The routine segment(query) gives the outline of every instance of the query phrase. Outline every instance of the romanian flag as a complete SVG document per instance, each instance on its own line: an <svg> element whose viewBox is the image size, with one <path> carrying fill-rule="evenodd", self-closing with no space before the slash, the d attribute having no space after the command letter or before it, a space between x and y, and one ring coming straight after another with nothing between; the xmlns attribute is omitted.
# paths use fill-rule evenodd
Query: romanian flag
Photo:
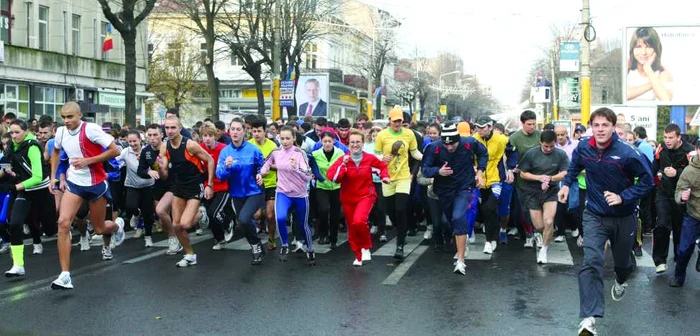
<svg viewBox="0 0 700 336"><path fill-rule="evenodd" d="M105 40L104 38L103 45L103 52L113 49L112 30L112 24L110 23L111 24L107 24L106 33Z"/></svg>

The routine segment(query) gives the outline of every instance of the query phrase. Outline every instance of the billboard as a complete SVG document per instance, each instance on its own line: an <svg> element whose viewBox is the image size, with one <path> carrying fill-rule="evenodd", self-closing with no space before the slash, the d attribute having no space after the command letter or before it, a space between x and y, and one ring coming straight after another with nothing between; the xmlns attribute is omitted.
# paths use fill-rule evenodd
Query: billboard
<svg viewBox="0 0 700 336"><path fill-rule="evenodd" d="M561 72L576 72L580 71L580 42L576 41L566 41L560 43L560 58L559 67Z"/></svg>
<svg viewBox="0 0 700 336"><path fill-rule="evenodd" d="M700 26L637 26L624 28L623 47L623 98L626 105L700 105L700 80L700 68L696 64L700 50Z"/></svg>
<svg viewBox="0 0 700 336"><path fill-rule="evenodd" d="M559 85L559 95L558 99L559 103L559 107L569 109L573 109L580 108L579 81L579 77L558 77Z"/></svg>
<svg viewBox="0 0 700 336"><path fill-rule="evenodd" d="M591 105L591 111L597 110L598 108L607 107L614 111L617 116L617 125L626 124L628 125L627 129L632 130L638 126L644 127L647 133L647 138L656 141L658 120L657 118L658 114L658 110L656 106L640 106L600 105Z"/></svg>
<svg viewBox="0 0 700 336"><path fill-rule="evenodd" d="M329 91L330 91L329 82L329 76L326 72L325 74L307 74L299 76L296 92L297 112L298 116L302 117L306 116L321 117L328 117Z"/></svg>

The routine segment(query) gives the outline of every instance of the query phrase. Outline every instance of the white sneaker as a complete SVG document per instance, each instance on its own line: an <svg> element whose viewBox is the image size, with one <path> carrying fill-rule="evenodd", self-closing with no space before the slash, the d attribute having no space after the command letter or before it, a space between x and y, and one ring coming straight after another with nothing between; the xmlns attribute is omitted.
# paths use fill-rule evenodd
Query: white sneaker
<svg viewBox="0 0 700 336"><path fill-rule="evenodd" d="M69 289L73 289L72 281L71 280L70 273L68 272L62 272L58 277L57 279L52 282L51 287L52 289L56 290L60 289L64 290Z"/></svg>
<svg viewBox="0 0 700 336"><path fill-rule="evenodd" d="M475 241L475 236L473 233L468 239L468 243L471 244L475 244L476 240Z"/></svg>
<svg viewBox="0 0 700 336"><path fill-rule="evenodd" d="M663 263L665 264L660 264L657 266L656 267L656 272L657 274L661 274L667 271L667 264Z"/></svg>
<svg viewBox="0 0 700 336"><path fill-rule="evenodd" d="M379 241L382 242L386 242L388 241L388 237L384 234L380 236Z"/></svg>
<svg viewBox="0 0 700 336"><path fill-rule="evenodd" d="M368 249L361 249L361 255L362 253L361 260L362 261L370 261L372 260L370 250Z"/></svg>
<svg viewBox="0 0 700 336"><path fill-rule="evenodd" d="M130 220L130 227L133 229L139 228L138 227L139 216L135 215L133 215Z"/></svg>
<svg viewBox="0 0 700 336"><path fill-rule="evenodd" d="M518 235L518 231L517 228L513 228L509 230L507 234L509 236L514 236Z"/></svg>
<svg viewBox="0 0 700 336"><path fill-rule="evenodd" d="M363 265L362 261L355 259L354 260L352 265L355 267L359 267Z"/></svg>
<svg viewBox="0 0 700 336"><path fill-rule="evenodd" d="M166 252L166 255L175 255L182 251L183 249L182 245L179 243L178 239L174 236L168 238L169 242L168 244L170 246Z"/></svg>
<svg viewBox="0 0 700 336"><path fill-rule="evenodd" d="M497 241L491 241L491 244L492 252L495 252L498 245Z"/></svg>
<svg viewBox="0 0 700 336"><path fill-rule="evenodd" d="M296 241L295 243L296 247L294 248L292 252L302 252L306 253L306 248L302 242L300 241Z"/></svg>
<svg viewBox="0 0 700 336"><path fill-rule="evenodd" d="M223 246L221 242L217 242L213 245L212 250L219 251L223 249Z"/></svg>
<svg viewBox="0 0 700 336"><path fill-rule="evenodd" d="M204 235L203 229L200 228L196 230L195 234L198 236L200 236Z"/></svg>
<svg viewBox="0 0 700 336"><path fill-rule="evenodd" d="M39 244L33 244L33 250L32 254L35 255L39 255L43 253L43 246L40 242Z"/></svg>
<svg viewBox="0 0 700 336"><path fill-rule="evenodd" d="M189 255L187 254L185 255L184 255L183 259L176 263L176 266L182 268L194 265L198 264L197 263L196 254Z"/></svg>
<svg viewBox="0 0 700 336"><path fill-rule="evenodd" d="M565 242L565 236L561 235L559 236L558 236L553 240L558 243Z"/></svg>
<svg viewBox="0 0 700 336"><path fill-rule="evenodd" d="M29 235L31 232L30 227L26 224L24 224L23 227L23 234L25 235Z"/></svg>
<svg viewBox="0 0 700 336"><path fill-rule="evenodd" d="M25 275L25 270L23 266L21 266L13 265L13 267L5 273L5 276L9 278L14 277L20 277Z"/></svg>
<svg viewBox="0 0 700 336"><path fill-rule="evenodd" d="M224 241L226 242L230 242L233 237L234 233L234 220L230 221L228 228L227 227L224 231Z"/></svg>
<svg viewBox="0 0 700 336"><path fill-rule="evenodd" d="M144 232L143 231L142 229L136 229L133 237L134 239L138 239L142 237Z"/></svg>
<svg viewBox="0 0 700 336"><path fill-rule="evenodd" d="M90 241L87 235L85 236L81 236L80 239L80 251L86 251L90 250Z"/></svg>
<svg viewBox="0 0 700 336"><path fill-rule="evenodd" d="M150 236L146 236L144 239L145 243L145 247L152 247L153 245L152 237Z"/></svg>
<svg viewBox="0 0 700 336"><path fill-rule="evenodd" d="M423 238L427 240L430 239L432 239L433 231L433 225L428 225Z"/></svg>
<svg viewBox="0 0 700 336"><path fill-rule="evenodd" d="M579 235L579 231L578 229L574 229L571 233L571 234L573 238L577 238Z"/></svg>
<svg viewBox="0 0 700 336"><path fill-rule="evenodd" d="M112 242L113 242L115 246L119 246L123 243L125 239L125 235L124 230L125 224L122 218L118 217L117 218L114 222L118 225L118 229L112 236Z"/></svg>
<svg viewBox="0 0 700 336"><path fill-rule="evenodd" d="M105 246L103 246L102 249L102 260L109 260L113 259L113 255L111 249L111 247Z"/></svg>
<svg viewBox="0 0 700 336"><path fill-rule="evenodd" d="M524 247L527 248L533 248L534 246L534 238L530 237L528 238L526 238L525 241Z"/></svg>
<svg viewBox="0 0 700 336"><path fill-rule="evenodd" d="M587 317L580 322L578 331L578 335L580 336L589 335L593 335L593 336L597 335L596 325L595 318L593 317Z"/></svg>
<svg viewBox="0 0 700 336"><path fill-rule="evenodd" d="M460 261L458 260L455 265L455 267L453 271L453 273L465 275L466 273L466 264L462 261Z"/></svg>
<svg viewBox="0 0 700 336"><path fill-rule="evenodd" d="M198 210L200 212L201 216L200 220L199 221L199 225L200 229L207 229L209 226L209 219L207 214L206 209L204 206L200 206Z"/></svg>
<svg viewBox="0 0 700 336"><path fill-rule="evenodd" d="M485 242L484 246L483 253L488 254L492 254L493 250L493 249L490 242Z"/></svg>
<svg viewBox="0 0 700 336"><path fill-rule="evenodd" d="M578 236L577 241L577 245L578 247L582 247L583 245L583 236Z"/></svg>
<svg viewBox="0 0 700 336"><path fill-rule="evenodd" d="M616 279L611 289L611 295L613 300L616 301L620 301L623 297L625 295L626 289L628 285L626 282L621 284L619 284Z"/></svg>
<svg viewBox="0 0 700 336"><path fill-rule="evenodd" d="M376 226L371 226L370 230L370 234L372 235L376 235L378 231L378 227Z"/></svg>
<svg viewBox="0 0 700 336"><path fill-rule="evenodd" d="M537 263L540 264L546 264L548 263L547 258L547 251L546 249L542 249L538 252Z"/></svg>
<svg viewBox="0 0 700 336"><path fill-rule="evenodd" d="M101 235L93 235L93 236L89 238L89 240L90 242L95 241L99 241L103 240L103 236Z"/></svg>
<svg viewBox="0 0 700 336"><path fill-rule="evenodd" d="M539 233L535 233L534 236L536 246L538 249L542 247L543 245L543 239L542 234L538 232Z"/></svg>
<svg viewBox="0 0 700 336"><path fill-rule="evenodd" d="M0 241L0 254L6 254L10 252L11 248L9 243L1 243Z"/></svg>

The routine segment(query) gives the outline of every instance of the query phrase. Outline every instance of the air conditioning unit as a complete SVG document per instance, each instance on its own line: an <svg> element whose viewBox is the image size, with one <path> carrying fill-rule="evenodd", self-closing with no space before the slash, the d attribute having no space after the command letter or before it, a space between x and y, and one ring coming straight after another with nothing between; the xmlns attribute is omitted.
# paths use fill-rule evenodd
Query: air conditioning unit
<svg viewBox="0 0 700 336"><path fill-rule="evenodd" d="M84 95L84 89L77 89L75 90L76 94L76 101L81 102L82 100L83 102L85 98Z"/></svg>

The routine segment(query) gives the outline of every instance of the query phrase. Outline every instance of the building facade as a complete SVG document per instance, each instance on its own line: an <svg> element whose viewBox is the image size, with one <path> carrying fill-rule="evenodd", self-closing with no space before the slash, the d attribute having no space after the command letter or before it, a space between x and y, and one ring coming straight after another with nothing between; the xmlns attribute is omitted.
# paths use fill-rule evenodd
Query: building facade
<svg viewBox="0 0 700 336"><path fill-rule="evenodd" d="M1 15L0 22L3 48L0 59L0 111L7 113L11 112L24 119L48 115L60 122L59 110L66 101L79 101L84 117L99 124L106 121L124 123L124 92L125 74L123 41L116 30L112 30L113 49L103 52L103 43L111 27L98 2L93 0L36 0L32 1L14 0L0 0ZM147 25L143 22L137 29L137 67L136 76L138 108L142 111L141 116L136 119L143 125L146 98L147 66L147 32Z"/></svg>

